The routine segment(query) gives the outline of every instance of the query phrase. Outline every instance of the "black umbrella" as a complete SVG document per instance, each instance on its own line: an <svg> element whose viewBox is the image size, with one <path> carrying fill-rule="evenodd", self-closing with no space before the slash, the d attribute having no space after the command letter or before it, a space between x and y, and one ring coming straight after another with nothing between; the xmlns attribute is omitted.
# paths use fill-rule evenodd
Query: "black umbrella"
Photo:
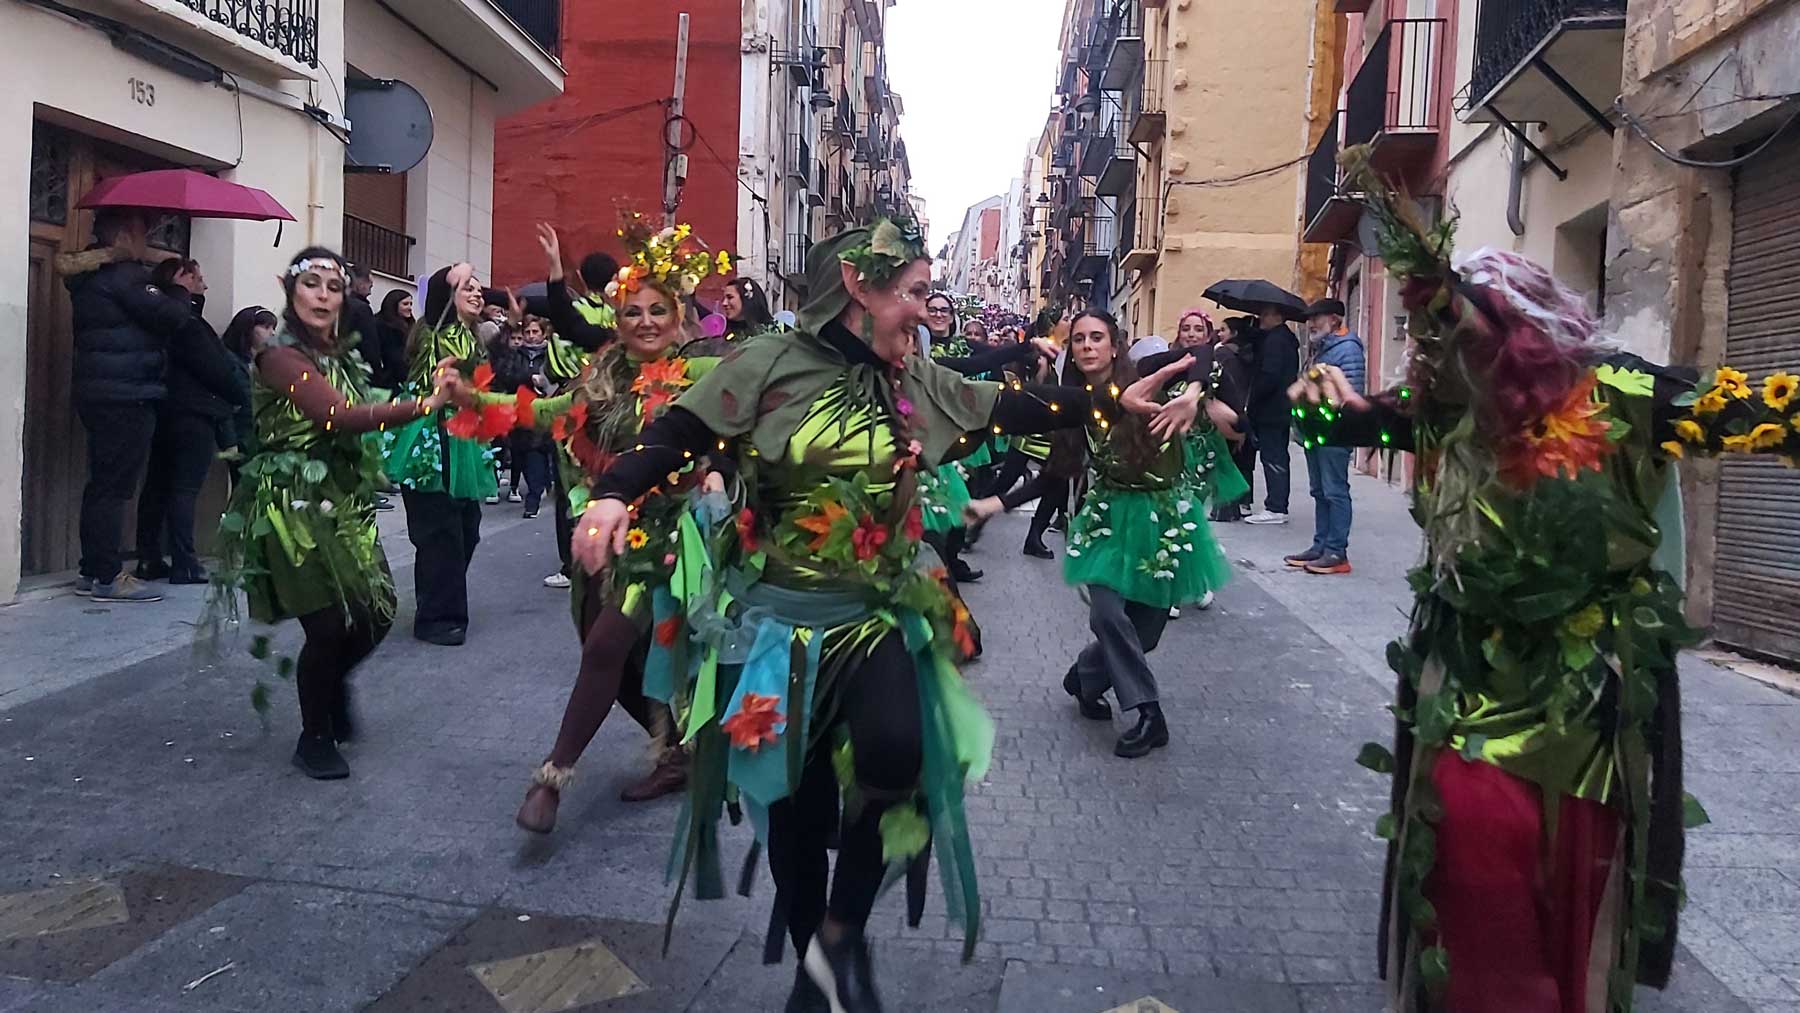
<svg viewBox="0 0 1800 1013"><path fill-rule="evenodd" d="M539 281L527 284L516 290L519 300L527 312L542 317L547 317L549 313L549 301L547 293L547 283Z"/></svg>
<svg viewBox="0 0 1800 1013"><path fill-rule="evenodd" d="M1204 291L1203 297L1225 307L1242 312L1259 313L1264 306L1273 306L1289 320L1298 321L1306 319L1307 303L1298 296L1266 280L1252 280L1233 279L1218 282Z"/></svg>

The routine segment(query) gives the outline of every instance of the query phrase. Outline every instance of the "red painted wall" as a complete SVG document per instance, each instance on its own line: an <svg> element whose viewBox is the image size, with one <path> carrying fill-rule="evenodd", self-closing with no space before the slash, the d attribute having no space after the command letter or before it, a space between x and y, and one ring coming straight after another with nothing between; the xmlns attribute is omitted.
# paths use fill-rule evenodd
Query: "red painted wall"
<svg viewBox="0 0 1800 1013"><path fill-rule="evenodd" d="M496 131L492 273L497 284L520 284L544 277L543 259L533 234L537 221L551 221L560 231L565 262L571 274L584 254L600 248L619 256L617 205L660 216L663 184L665 107L654 103L672 94L678 10L691 14L685 109L691 124L688 179L677 213L710 248L733 249L736 240L738 123L740 92L740 0L683 0L680 4L652 1L623 8L587 0L563 0L561 57L567 72L565 93L557 99L502 119Z"/></svg>
<svg viewBox="0 0 1800 1013"><path fill-rule="evenodd" d="M987 262L997 259L1000 228L1000 218L1001 210L997 208L989 208L982 212L979 221L980 234L979 239L980 261Z"/></svg>

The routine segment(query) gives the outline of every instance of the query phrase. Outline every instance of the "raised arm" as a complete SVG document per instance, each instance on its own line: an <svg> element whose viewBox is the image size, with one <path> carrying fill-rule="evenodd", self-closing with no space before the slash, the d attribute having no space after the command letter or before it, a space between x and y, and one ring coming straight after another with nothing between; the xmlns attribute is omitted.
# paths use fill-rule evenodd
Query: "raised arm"
<svg viewBox="0 0 1800 1013"><path fill-rule="evenodd" d="M316 363L300 350L289 345L267 348L257 356L258 376L264 384L276 390L286 389L291 401L304 417L329 431L363 433L410 422L436 407L428 401L412 400L349 405L340 391L322 376Z"/></svg>

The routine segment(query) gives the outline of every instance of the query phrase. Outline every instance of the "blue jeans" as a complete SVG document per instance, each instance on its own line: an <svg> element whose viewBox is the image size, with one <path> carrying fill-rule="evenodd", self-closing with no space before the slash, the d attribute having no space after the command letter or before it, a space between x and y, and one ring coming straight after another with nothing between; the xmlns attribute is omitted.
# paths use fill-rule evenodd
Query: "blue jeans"
<svg viewBox="0 0 1800 1013"><path fill-rule="evenodd" d="M1315 530L1313 548L1332 554L1346 555L1352 520L1352 504L1349 482L1349 469L1352 452L1351 448L1326 446L1305 450L1310 490L1315 503Z"/></svg>

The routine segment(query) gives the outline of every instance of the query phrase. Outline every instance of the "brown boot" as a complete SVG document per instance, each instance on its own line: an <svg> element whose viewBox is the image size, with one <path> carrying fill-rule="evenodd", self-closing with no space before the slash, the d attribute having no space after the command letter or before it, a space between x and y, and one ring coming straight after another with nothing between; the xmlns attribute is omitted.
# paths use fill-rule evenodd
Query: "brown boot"
<svg viewBox="0 0 1800 1013"><path fill-rule="evenodd" d="M625 802L643 802L653 800L682 790L686 787L688 778L688 757L685 751L677 749L666 752L647 777L623 790L620 797Z"/></svg>
<svg viewBox="0 0 1800 1013"><path fill-rule="evenodd" d="M559 768L546 761L533 775L533 782L515 819L516 824L523 829L533 833L546 834L554 829L560 798L560 793L572 780L573 768Z"/></svg>

